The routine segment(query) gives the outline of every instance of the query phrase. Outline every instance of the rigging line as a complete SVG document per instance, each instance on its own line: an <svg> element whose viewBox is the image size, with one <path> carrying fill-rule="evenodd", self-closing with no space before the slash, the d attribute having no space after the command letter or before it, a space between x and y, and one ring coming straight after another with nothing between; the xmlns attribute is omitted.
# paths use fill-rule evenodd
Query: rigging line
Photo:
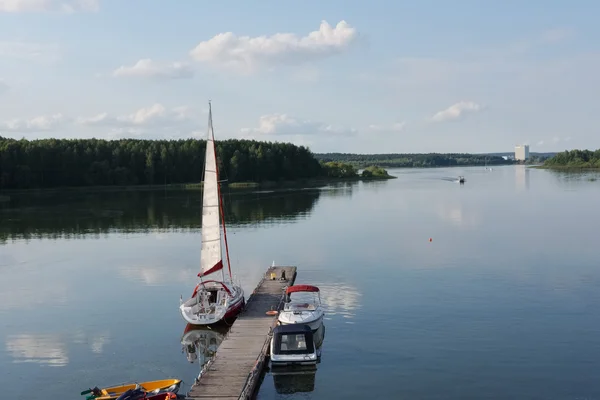
<svg viewBox="0 0 600 400"><path fill-rule="evenodd" d="M226 230L226 225L224 216L222 195L221 194L221 185L217 182L217 188L220 206L221 218L222 220L224 237L226 252L227 261L230 278L231 281L232 279L230 260L228 249L228 244ZM219 171L217 157L216 149L216 145L214 139L214 128L212 118L212 114L210 100L209 103L209 128L212 136L213 148L215 159L215 166L217 178L218 181Z"/></svg>

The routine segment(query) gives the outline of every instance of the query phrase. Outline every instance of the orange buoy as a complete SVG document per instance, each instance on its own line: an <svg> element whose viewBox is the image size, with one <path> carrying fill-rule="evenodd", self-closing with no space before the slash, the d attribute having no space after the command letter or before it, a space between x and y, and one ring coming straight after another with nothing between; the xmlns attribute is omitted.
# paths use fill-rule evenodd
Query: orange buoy
<svg viewBox="0 0 600 400"><path fill-rule="evenodd" d="M429 238L429 242L432 242L432 238Z"/></svg>
<svg viewBox="0 0 600 400"><path fill-rule="evenodd" d="M278 313L278 311L274 310L270 310L266 312L266 315L277 315Z"/></svg>

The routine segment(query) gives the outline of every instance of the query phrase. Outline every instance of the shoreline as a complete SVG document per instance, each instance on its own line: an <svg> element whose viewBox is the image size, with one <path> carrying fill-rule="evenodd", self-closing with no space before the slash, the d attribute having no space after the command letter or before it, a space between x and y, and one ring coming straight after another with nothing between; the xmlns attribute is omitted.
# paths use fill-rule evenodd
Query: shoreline
<svg viewBox="0 0 600 400"><path fill-rule="evenodd" d="M540 165L538 166L532 166L531 168L551 170L559 171L572 172L600 172L600 167L587 167L565 166L550 166Z"/></svg>
<svg viewBox="0 0 600 400"><path fill-rule="evenodd" d="M3 197L10 199L10 195L45 194L84 193L97 193L118 192L125 191L129 192L156 191L160 190L171 191L179 190L188 191L200 190L203 186L202 182L198 183L163 184L143 185L126 185L122 186L118 185L100 186L76 186L45 188L19 189L3 189L0 198ZM288 181L239 182L235 182L222 185L226 189L237 191L263 189L295 188L314 187L325 186L329 184L358 182L381 181L398 178L395 176L390 175L388 176L362 177L362 176L343 178L317 178Z"/></svg>

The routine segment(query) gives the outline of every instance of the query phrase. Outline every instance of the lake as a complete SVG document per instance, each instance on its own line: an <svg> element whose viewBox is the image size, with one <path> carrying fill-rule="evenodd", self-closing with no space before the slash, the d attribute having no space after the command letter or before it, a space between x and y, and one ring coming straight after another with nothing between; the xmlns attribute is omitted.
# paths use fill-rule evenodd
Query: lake
<svg viewBox="0 0 600 400"><path fill-rule="evenodd" d="M320 286L326 309L326 334L316 374L291 379L266 374L257 399L354 399L379 398L464 399L600 399L600 247L597 236L600 225L600 174L562 173L516 166L501 166L487 172L483 167L424 169L390 169L394 180L337 184L317 189L225 193L228 239L233 271L248 296L271 264L298 266L297 282ZM10 202L0 202L0 386L6 398L19 399L65 398L84 399L79 393L88 387L175 377L185 380L180 392L188 391L200 369L204 354L188 355L184 322L178 311L180 295L189 296L196 280L200 258L200 192L158 191L31 196L13 195ZM204 339L214 349L220 340L220 332L213 332ZM467 178L464 186L454 181L459 174Z"/></svg>

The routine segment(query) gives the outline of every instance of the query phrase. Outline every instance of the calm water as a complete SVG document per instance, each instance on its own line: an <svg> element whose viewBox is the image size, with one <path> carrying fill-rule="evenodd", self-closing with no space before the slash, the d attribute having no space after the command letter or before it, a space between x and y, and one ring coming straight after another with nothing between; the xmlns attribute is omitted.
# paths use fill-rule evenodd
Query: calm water
<svg viewBox="0 0 600 400"><path fill-rule="evenodd" d="M326 331L322 360L315 375L292 378L265 376L258 399L302 398L537 399L600 399L600 247L598 243L600 178L507 166L488 171L480 168L390 170L399 179L307 190L227 195L228 234L233 270L249 295L270 263L298 265L298 282L320 285L327 310ZM200 369L202 350L213 351L222 338L219 332L183 332L186 326L178 312L179 296L191 294L200 259L200 193L155 192L25 198L16 197L0 206L0 386L6 398L23 399L61 398L83 399L79 392L90 386L175 377L185 380L181 391L187 391ZM183 343L201 344L199 353L189 356ZM450 179L463 174L468 181L462 186Z"/></svg>

